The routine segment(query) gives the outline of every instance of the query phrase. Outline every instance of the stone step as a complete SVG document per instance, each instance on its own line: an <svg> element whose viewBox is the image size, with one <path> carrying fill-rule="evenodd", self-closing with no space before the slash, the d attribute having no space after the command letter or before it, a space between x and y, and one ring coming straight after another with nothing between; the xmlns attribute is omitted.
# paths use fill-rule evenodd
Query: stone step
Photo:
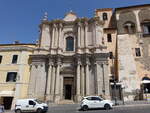
<svg viewBox="0 0 150 113"><path fill-rule="evenodd" d="M62 100L57 104L74 104L74 101L72 100Z"/></svg>

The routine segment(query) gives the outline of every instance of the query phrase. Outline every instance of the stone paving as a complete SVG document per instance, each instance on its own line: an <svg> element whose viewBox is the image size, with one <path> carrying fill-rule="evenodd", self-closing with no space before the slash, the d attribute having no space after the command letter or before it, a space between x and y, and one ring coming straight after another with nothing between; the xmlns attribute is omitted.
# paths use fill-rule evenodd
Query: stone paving
<svg viewBox="0 0 150 113"><path fill-rule="evenodd" d="M111 110L113 112L115 110L120 110L118 111L124 110L126 111L126 109L130 111L131 109L131 111L135 110L133 108L139 109L139 111L146 108L147 109L150 111L150 101L131 101L125 102L124 106L122 102L123 101L116 101L120 104L119 105L112 107L115 109ZM49 111L48 113L70 113L77 112L81 112L83 111L79 111L79 106L81 105L77 104L60 104L58 105L54 104L50 104ZM5 111L5 113L13 113L15 112L8 110L10 111ZM91 111L91 113L94 112L98 112L96 111ZM125 113L126 112L121 112L121 113ZM105 112L104 110L101 111ZM135 112L130 112L133 113ZM142 112L145 113L147 112ZM136 111L135 113L137 113Z"/></svg>

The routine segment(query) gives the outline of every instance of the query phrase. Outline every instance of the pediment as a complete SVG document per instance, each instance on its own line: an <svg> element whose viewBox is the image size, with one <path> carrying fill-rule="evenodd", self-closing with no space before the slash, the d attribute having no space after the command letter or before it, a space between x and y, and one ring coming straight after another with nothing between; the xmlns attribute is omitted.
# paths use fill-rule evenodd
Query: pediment
<svg viewBox="0 0 150 113"><path fill-rule="evenodd" d="M70 12L66 14L63 20L66 21L75 21L77 19L77 15L71 11Z"/></svg>

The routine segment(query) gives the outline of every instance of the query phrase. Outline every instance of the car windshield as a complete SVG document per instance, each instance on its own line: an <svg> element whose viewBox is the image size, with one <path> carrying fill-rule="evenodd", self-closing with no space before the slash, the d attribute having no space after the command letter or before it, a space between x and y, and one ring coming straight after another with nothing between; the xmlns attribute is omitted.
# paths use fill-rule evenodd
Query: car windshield
<svg viewBox="0 0 150 113"><path fill-rule="evenodd" d="M36 102L40 104L44 103L40 100L36 99L35 99Z"/></svg>

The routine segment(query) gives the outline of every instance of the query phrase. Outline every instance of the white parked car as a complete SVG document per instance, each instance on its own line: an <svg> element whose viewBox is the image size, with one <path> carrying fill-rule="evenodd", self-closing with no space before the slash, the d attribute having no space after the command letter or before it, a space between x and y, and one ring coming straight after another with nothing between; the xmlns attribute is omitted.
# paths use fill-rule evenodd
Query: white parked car
<svg viewBox="0 0 150 113"><path fill-rule="evenodd" d="M32 112L43 113L48 111L48 105L45 103L44 103L41 101L37 99L19 99L16 101L15 108L15 112L17 113L28 112Z"/></svg>
<svg viewBox="0 0 150 113"><path fill-rule="evenodd" d="M111 109L113 104L113 102L109 100L105 100L98 96L89 96L85 97L82 99L80 107L81 107L81 110L85 110L84 111L89 109L98 108L105 108L107 110Z"/></svg>

